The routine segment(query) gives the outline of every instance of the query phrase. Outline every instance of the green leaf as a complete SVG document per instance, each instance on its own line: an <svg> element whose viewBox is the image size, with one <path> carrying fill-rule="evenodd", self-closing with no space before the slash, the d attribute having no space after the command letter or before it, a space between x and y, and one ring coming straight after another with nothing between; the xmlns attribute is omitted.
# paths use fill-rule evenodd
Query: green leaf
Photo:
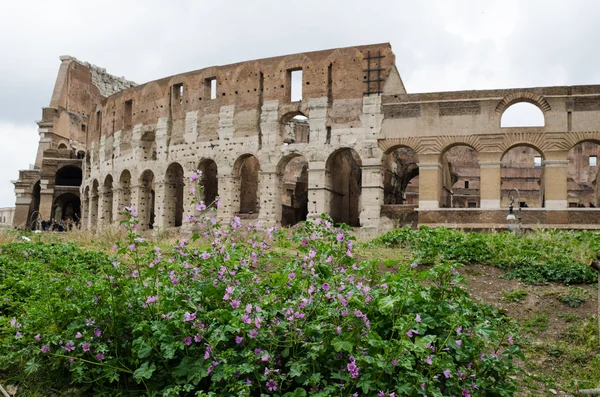
<svg viewBox="0 0 600 397"><path fill-rule="evenodd" d="M335 338L331 343L334 348L336 352L338 352L342 350L350 352L352 352L353 348L353 344L352 343L348 341L342 340L339 338Z"/></svg>
<svg viewBox="0 0 600 397"><path fill-rule="evenodd" d="M153 362L150 366L148 361L144 363L144 364L135 371L133 375L134 379L138 384L144 379L150 379L153 373L156 369L156 367L154 363Z"/></svg>
<svg viewBox="0 0 600 397"><path fill-rule="evenodd" d="M307 395L305 390L301 388L297 388L293 391L295 392L289 392L284 395L284 397L306 397Z"/></svg>

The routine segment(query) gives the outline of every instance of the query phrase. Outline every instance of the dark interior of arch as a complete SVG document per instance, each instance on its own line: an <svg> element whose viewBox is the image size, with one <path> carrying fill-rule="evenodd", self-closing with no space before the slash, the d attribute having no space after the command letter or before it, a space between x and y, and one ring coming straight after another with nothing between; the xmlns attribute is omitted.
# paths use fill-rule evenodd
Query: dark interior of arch
<svg viewBox="0 0 600 397"><path fill-rule="evenodd" d="M56 198L53 205L52 210L52 218L56 221L69 221L79 222L81 214L81 205L79 196L73 193L64 193Z"/></svg>
<svg viewBox="0 0 600 397"><path fill-rule="evenodd" d="M330 215L335 223L343 223L356 227L360 226L359 211L359 205L361 192L362 178L362 172L358 157L355 152L349 149L344 149L332 155L330 159L328 168L330 175L331 186Z"/></svg>
<svg viewBox="0 0 600 397"><path fill-rule="evenodd" d="M203 196L203 200L206 206L214 206L216 199L218 195L218 171L217 164L212 160L207 160L202 162L200 167L200 171L202 171L202 184L204 187Z"/></svg>
<svg viewBox="0 0 600 397"><path fill-rule="evenodd" d="M167 186L166 197L164 202L168 225L178 227L182 225L184 208L183 202L184 180L184 172L182 166L175 163L168 167L166 178Z"/></svg>
<svg viewBox="0 0 600 397"><path fill-rule="evenodd" d="M140 204L138 210L140 222L143 229L153 229L155 220L155 201L154 178L152 171L145 171L140 178Z"/></svg>
<svg viewBox="0 0 600 397"><path fill-rule="evenodd" d="M282 190L281 194L282 200L282 215L281 222L282 226L291 226L307 219L308 211L308 162L303 156L299 156L290 160L286 165L283 172L282 181Z"/></svg>
<svg viewBox="0 0 600 397"><path fill-rule="evenodd" d="M59 186L81 186L82 180L82 171L80 167L74 166L66 166L57 171L56 176L55 184Z"/></svg>
<svg viewBox="0 0 600 397"><path fill-rule="evenodd" d="M240 191L240 208L239 212L242 214L253 214L258 213L258 186L260 165L258 159L254 156L249 156L244 160L240 168L240 174L239 176L241 180Z"/></svg>

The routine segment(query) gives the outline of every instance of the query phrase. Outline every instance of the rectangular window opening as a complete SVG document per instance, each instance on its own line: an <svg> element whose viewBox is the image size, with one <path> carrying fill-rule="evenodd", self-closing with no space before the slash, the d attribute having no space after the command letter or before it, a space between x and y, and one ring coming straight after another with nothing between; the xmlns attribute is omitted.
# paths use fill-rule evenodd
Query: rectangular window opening
<svg viewBox="0 0 600 397"><path fill-rule="evenodd" d="M289 69L288 72L288 81L290 89L290 102L302 101L302 69Z"/></svg>
<svg viewBox="0 0 600 397"><path fill-rule="evenodd" d="M537 168L541 167L542 165L542 157L540 156L534 156L534 167Z"/></svg>
<svg viewBox="0 0 600 397"><path fill-rule="evenodd" d="M183 102L184 92L184 87L183 83L179 83L181 84L176 84L172 86L172 99L173 97L172 103L177 103L181 104Z"/></svg>
<svg viewBox="0 0 600 397"><path fill-rule="evenodd" d="M209 77L211 78L206 78L204 81L204 97L213 100L211 99L216 99L217 95L217 81L216 77Z"/></svg>
<svg viewBox="0 0 600 397"><path fill-rule="evenodd" d="M332 67L332 63L330 63L328 67L328 77L327 81L328 95L328 102L330 105L333 101L333 90L332 86L333 84Z"/></svg>
<svg viewBox="0 0 600 397"><path fill-rule="evenodd" d="M86 132L86 124L82 124L81 127L82 132Z"/></svg>
<svg viewBox="0 0 600 397"><path fill-rule="evenodd" d="M467 207L470 208L475 208L477 207L477 203L472 201L470 201L467 203Z"/></svg>
<svg viewBox="0 0 600 397"><path fill-rule="evenodd" d="M129 100L124 102L124 129L127 130L132 128L133 108L133 100Z"/></svg>
<svg viewBox="0 0 600 397"><path fill-rule="evenodd" d="M596 167L597 165L597 156L589 156L589 166L592 167Z"/></svg>
<svg viewBox="0 0 600 397"><path fill-rule="evenodd" d="M464 187L465 189L469 189L469 181L464 181Z"/></svg>
<svg viewBox="0 0 600 397"><path fill-rule="evenodd" d="M96 116L96 130L98 133L99 134L101 133L102 119L102 113L101 111L97 111Z"/></svg>
<svg viewBox="0 0 600 397"><path fill-rule="evenodd" d="M330 144L331 142L331 126L327 126L326 129L326 144Z"/></svg>

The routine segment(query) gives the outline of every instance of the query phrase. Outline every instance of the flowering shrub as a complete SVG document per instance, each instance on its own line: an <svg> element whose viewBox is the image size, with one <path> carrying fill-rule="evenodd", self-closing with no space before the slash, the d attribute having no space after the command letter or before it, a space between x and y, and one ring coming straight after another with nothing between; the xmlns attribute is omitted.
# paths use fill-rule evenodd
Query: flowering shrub
<svg viewBox="0 0 600 397"><path fill-rule="evenodd" d="M77 263L41 274L27 271L27 262L19 268L7 265L14 256L1 254L0 271L10 272L12 289L35 287L35 292L12 305L4 304L0 321L0 369L12 375L22 371L30 377L41 376L55 388L71 386L100 395L126 394L223 396L509 396L515 392L513 356L521 354L513 340L513 325L489 307L474 303L460 285L464 281L451 264L442 264L424 271L407 264L394 274L380 274L376 261L358 263L353 257L353 241L347 230L335 228L327 217L305 223L290 241L277 227L259 231L256 226L243 226L238 218L223 224L205 211L191 220L204 229L201 236L182 240L170 249L155 248L138 235L134 208L127 208L128 241L115 244L115 259L102 258L91 263ZM21 254L48 247L15 244L8 251ZM73 246L71 256L82 255Z"/></svg>

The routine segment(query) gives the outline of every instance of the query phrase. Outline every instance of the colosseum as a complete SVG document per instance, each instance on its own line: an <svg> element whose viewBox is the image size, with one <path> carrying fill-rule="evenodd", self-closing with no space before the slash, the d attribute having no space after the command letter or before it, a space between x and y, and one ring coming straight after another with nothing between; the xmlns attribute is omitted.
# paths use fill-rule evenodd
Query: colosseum
<svg viewBox="0 0 600 397"><path fill-rule="evenodd" d="M210 205L218 196L222 204L213 213L219 219L238 217L265 225L289 225L324 214L372 234L399 225L442 225L465 228L506 228L509 191L519 188L523 223L531 227L596 228L600 220L597 182L600 135L600 86L594 85L407 94L390 45L386 43L297 54L205 68L138 85L69 56L63 56L49 106L43 109L39 129L40 140L34 169L21 171L15 184L16 204L13 226L38 228L41 221L70 221L92 230L120 221L123 206L137 207L143 228L186 228L186 218L196 211L190 200L188 177L197 169L203 171L204 201ZM505 111L521 101L533 105L544 121L538 126L502 126Z"/></svg>

